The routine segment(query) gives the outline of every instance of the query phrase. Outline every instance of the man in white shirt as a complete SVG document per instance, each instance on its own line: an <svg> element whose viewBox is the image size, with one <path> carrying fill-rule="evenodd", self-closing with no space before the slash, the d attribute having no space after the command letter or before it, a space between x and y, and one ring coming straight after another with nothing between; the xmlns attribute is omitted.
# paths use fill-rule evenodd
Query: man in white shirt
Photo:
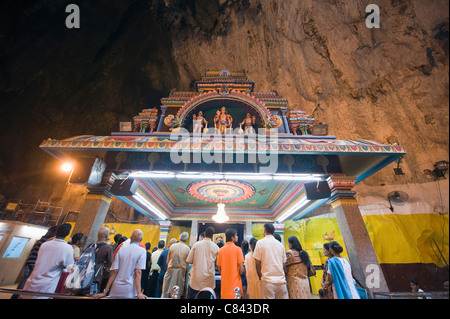
<svg viewBox="0 0 450 319"><path fill-rule="evenodd" d="M208 227L205 232L205 237L194 244L187 258L186 262L192 264L191 276L189 283L189 290L188 295L189 299L195 299L196 295L204 288L208 287L214 290L215 286L215 262L218 256L219 248L212 240L215 231L213 227ZM200 299L210 298L210 293L206 292L201 292L198 297Z"/></svg>
<svg viewBox="0 0 450 319"><path fill-rule="evenodd" d="M55 238L47 241L41 245L33 271L25 284L23 289L29 291L49 293L54 293L56 289L63 270L66 267L74 264L73 251L73 247L63 240L69 235L72 227L70 224L63 224L57 227ZM20 299L26 299L30 298L37 299L45 298L46 297L41 297L22 295Z"/></svg>
<svg viewBox="0 0 450 319"><path fill-rule="evenodd" d="M257 272L260 279L260 297L263 299L287 299L289 298L285 276L284 267L286 260L286 255L284 245L274 238L274 228L273 224L266 223L264 226L264 238L258 241L253 257L255 261Z"/></svg>
<svg viewBox="0 0 450 319"><path fill-rule="evenodd" d="M110 269L111 270L109 279L104 292L94 295L95 299L105 297L108 290L111 289L110 293L110 297L119 298L133 298L144 299L148 298L141 292L141 280L142 270L146 268L146 250L138 245L142 241L143 235L142 230L136 230L132 232L130 244L121 248L118 252Z"/></svg>

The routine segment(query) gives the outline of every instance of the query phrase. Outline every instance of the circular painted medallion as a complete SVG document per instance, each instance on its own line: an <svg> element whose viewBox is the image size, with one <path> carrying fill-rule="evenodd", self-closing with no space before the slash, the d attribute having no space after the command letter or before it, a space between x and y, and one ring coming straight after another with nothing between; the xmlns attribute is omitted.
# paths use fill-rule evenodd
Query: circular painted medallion
<svg viewBox="0 0 450 319"><path fill-rule="evenodd" d="M226 203L237 202L245 200L249 198L254 195L255 191L254 187L246 182L238 181L216 180L210 180L208 181L201 181L190 184L187 188L188 193L195 198L206 201L213 202L222 202Z"/></svg>

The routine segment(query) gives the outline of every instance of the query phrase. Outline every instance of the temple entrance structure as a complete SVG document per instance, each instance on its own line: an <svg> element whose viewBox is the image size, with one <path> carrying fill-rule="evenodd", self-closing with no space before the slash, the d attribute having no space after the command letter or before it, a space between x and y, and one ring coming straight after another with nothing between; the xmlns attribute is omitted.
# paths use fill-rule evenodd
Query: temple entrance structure
<svg viewBox="0 0 450 319"><path fill-rule="evenodd" d="M121 123L127 128L107 136L79 136L61 140L47 139L39 147L62 161L71 160L77 163L70 182L84 185L89 191L74 230L88 234L88 243L94 241L98 230L102 225L112 197L116 196L143 214L160 223L160 238L165 238L173 221L191 221L191 238L197 237L200 223L214 223L213 217L220 215L226 218L221 222L242 224L246 237L251 237L252 223L275 222L277 232L283 235L283 221L301 219L326 203L332 206L340 226L355 276L362 285L379 264L356 201L354 185L406 154L401 146L384 145L368 140L340 140L323 132L323 126L302 111L290 109L288 102L275 91L255 92L255 84L245 73L224 71L206 71L193 92L178 92L173 89L168 97L161 100L161 106L144 110L129 123ZM371 291L389 291L381 271L379 285Z"/></svg>

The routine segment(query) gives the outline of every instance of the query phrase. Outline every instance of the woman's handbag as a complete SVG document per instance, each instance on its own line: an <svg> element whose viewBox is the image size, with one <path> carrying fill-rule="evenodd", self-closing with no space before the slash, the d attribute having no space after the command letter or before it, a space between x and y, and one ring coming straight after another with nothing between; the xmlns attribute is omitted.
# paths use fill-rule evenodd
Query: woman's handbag
<svg viewBox="0 0 450 319"><path fill-rule="evenodd" d="M310 261L308 268L308 277L311 277L316 275L316 272L314 267L312 263Z"/></svg>

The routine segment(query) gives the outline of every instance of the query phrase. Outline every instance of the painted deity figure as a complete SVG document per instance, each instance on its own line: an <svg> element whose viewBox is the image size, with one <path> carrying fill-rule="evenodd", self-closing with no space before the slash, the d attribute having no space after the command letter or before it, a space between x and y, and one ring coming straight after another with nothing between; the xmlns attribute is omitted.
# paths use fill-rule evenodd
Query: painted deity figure
<svg viewBox="0 0 450 319"><path fill-rule="evenodd" d="M217 109L216 114L214 118L214 134L219 134L219 118L221 113L219 109L218 111Z"/></svg>
<svg viewBox="0 0 450 319"><path fill-rule="evenodd" d="M219 115L215 117L214 122L215 120L215 124L217 124L218 134L224 134L231 133L232 129L232 124L233 120L232 118L227 112L225 107L222 107Z"/></svg>
<svg viewBox="0 0 450 319"><path fill-rule="evenodd" d="M199 111L198 115L193 115L194 124L193 133L202 133L202 130L205 124L205 128L206 128L208 123L207 122L205 118L203 116L203 112L201 111Z"/></svg>
<svg viewBox="0 0 450 319"><path fill-rule="evenodd" d="M240 123L240 127L242 130L242 125L244 125L244 130L245 134L254 134L254 130L253 125L254 125L256 121L256 117L251 115L250 113L247 113L246 118Z"/></svg>

